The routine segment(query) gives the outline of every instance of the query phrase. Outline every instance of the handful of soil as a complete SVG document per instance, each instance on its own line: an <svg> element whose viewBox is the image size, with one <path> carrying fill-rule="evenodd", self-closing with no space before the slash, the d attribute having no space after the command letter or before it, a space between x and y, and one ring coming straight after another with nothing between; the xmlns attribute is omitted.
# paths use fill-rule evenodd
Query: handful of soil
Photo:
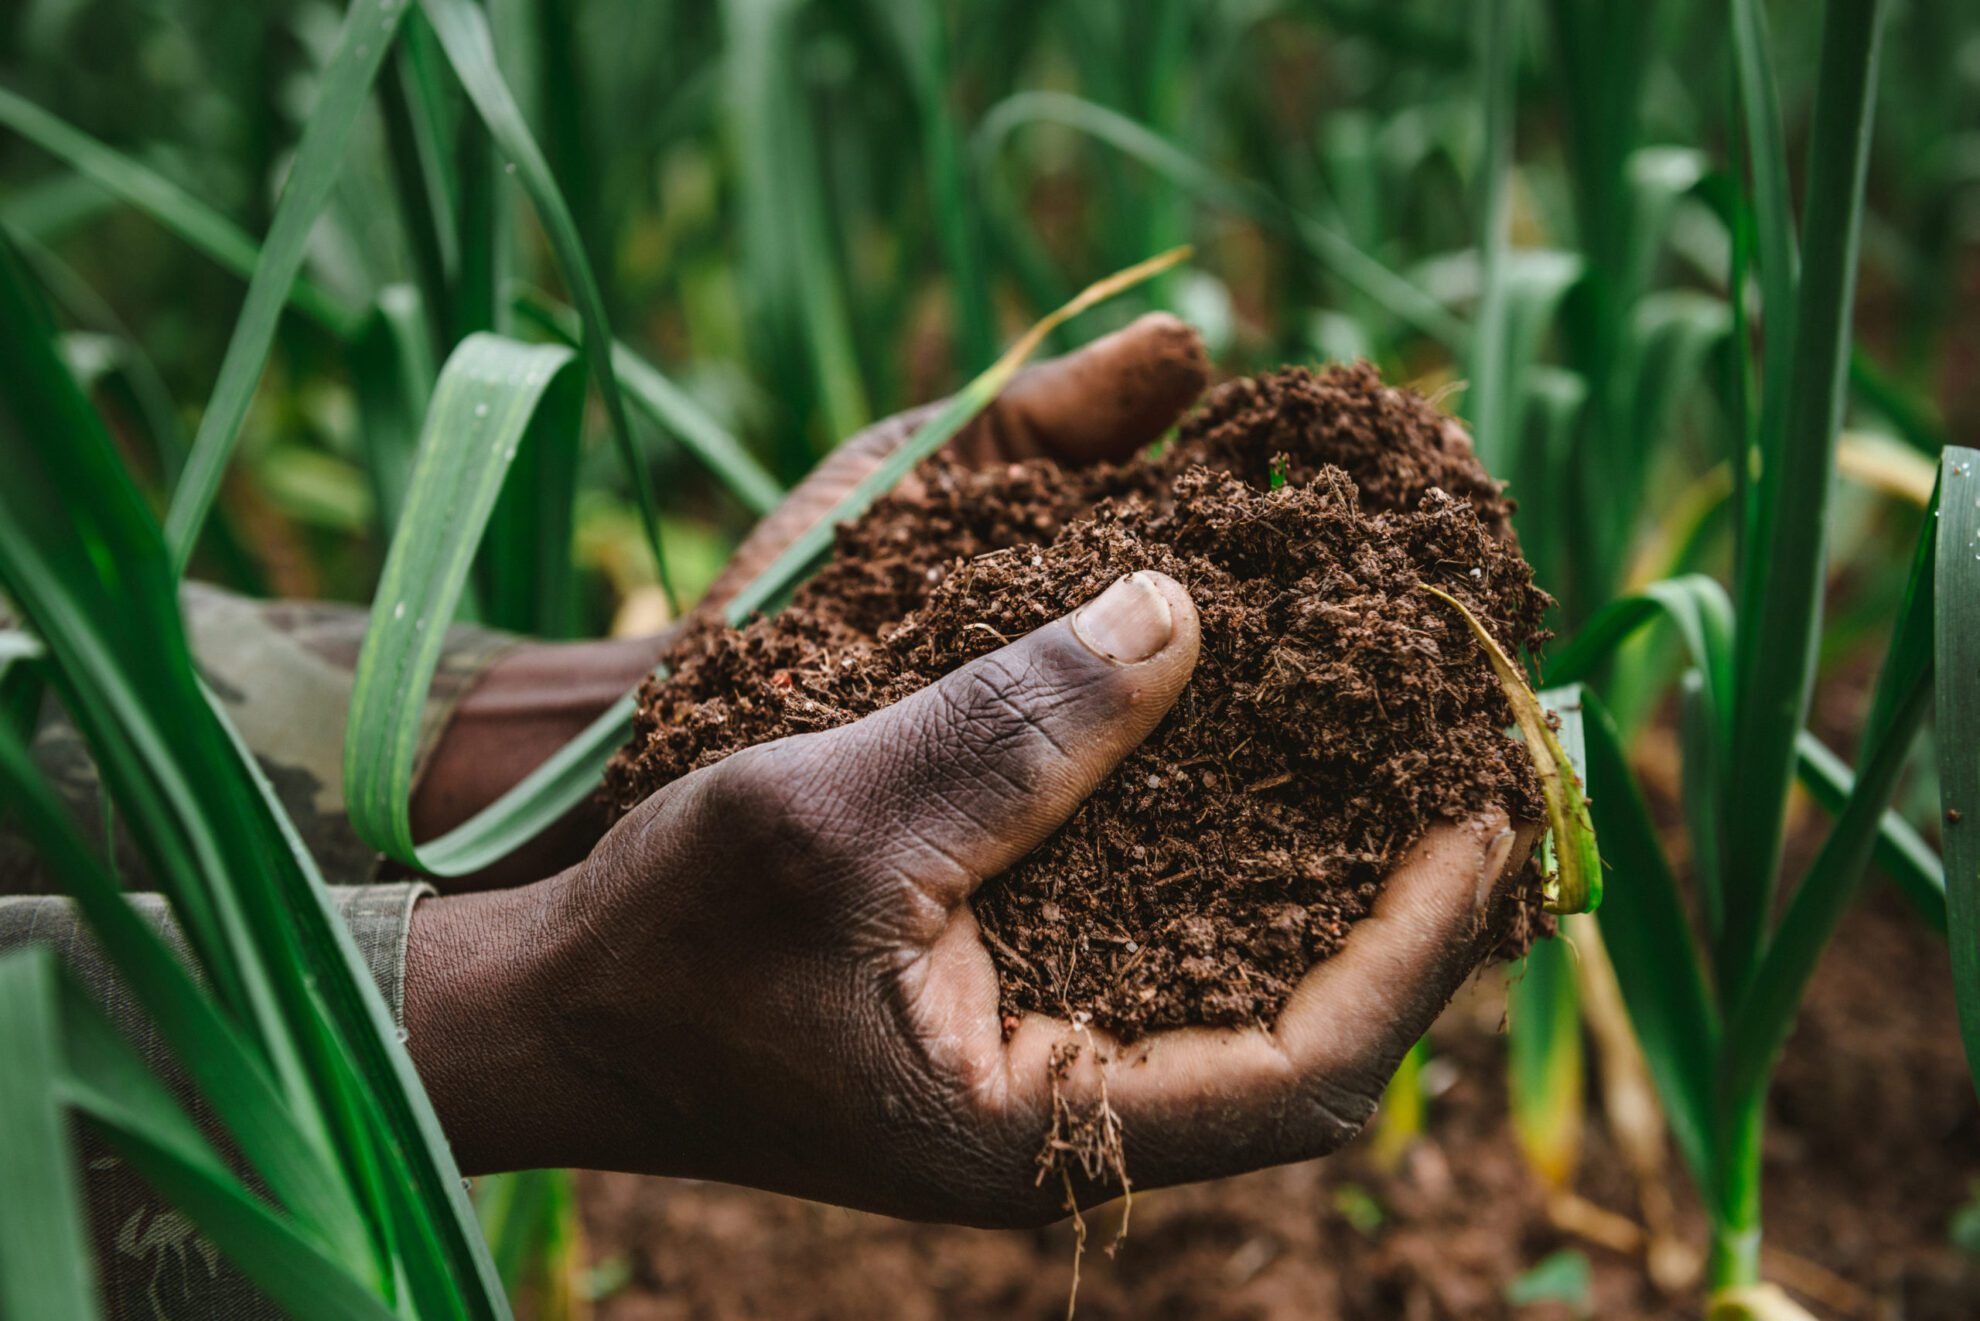
<svg viewBox="0 0 1980 1321"><path fill-rule="evenodd" d="M1201 616L1201 660L1174 710L1056 834L972 899L998 974L1003 1013L1084 1014L1126 1039L1180 1024L1271 1024L1305 970L1337 950L1396 864L1433 823L1499 805L1518 818L1541 819L1540 787L1489 664L1460 617L1417 586L1427 582L1460 599L1510 653L1545 641L1540 619L1550 603L1509 535L1510 505L1473 457L1460 429L1419 396L1383 385L1371 366L1315 372L1297 368L1221 386L1167 447L1145 459L1069 472L1044 459L975 472L939 455L918 468L912 491L885 498L839 532L836 557L778 615L732 631L711 620L693 627L642 691L633 738L608 770L607 793L621 812L672 780L756 742L838 726L887 705L1087 601L1125 573L1154 568L1187 586ZM1502 948L1521 951L1541 921L1537 882L1520 887L1494 919Z"/></svg>

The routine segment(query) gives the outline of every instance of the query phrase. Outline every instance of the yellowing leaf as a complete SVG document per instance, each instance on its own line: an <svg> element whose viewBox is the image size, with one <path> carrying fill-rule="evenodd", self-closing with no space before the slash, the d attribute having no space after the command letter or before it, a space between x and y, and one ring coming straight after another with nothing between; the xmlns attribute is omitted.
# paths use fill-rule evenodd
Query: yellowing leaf
<svg viewBox="0 0 1980 1321"><path fill-rule="evenodd" d="M1545 908L1556 913L1592 911L1600 905L1602 890L1601 864L1583 787L1546 718L1546 714L1522 673L1475 617L1453 596L1429 584L1419 584L1422 590L1454 606L1484 649L1514 714L1541 783L1557 866L1544 891Z"/></svg>

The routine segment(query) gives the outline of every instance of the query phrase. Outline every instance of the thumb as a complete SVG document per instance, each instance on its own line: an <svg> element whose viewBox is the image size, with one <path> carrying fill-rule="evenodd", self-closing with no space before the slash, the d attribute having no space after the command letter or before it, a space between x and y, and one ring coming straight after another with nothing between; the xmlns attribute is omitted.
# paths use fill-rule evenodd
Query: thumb
<svg viewBox="0 0 1980 1321"><path fill-rule="evenodd" d="M963 667L915 694L856 723L814 738L810 751L837 770L836 807L861 825L869 862L912 879L928 896L949 907L962 902L981 882L1014 864L1058 828L1168 712L1192 672L1200 648L1197 612L1184 587L1165 575L1145 570L1122 578L1079 610Z"/></svg>

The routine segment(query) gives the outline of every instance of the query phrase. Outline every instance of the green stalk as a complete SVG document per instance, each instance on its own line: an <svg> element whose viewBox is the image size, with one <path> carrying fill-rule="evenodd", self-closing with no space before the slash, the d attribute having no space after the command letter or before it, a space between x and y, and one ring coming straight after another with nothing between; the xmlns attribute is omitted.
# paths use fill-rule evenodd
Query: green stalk
<svg viewBox="0 0 1980 1321"><path fill-rule="evenodd" d="M1776 890L1788 786L1794 773L1795 746L1812 694L1826 562L1827 514L1844 399L1881 20L1880 0L1832 0L1825 12L1806 211L1801 235L1806 271L1797 296L1793 358L1778 471L1761 480L1742 608L1728 821L1739 823L1728 839L1725 937L1718 959L1722 1002L1738 1003L1757 971Z"/></svg>
<svg viewBox="0 0 1980 1321"><path fill-rule="evenodd" d="M458 344L471 335L495 330L504 252L499 237L498 209L501 204L499 173L488 129L480 119L464 118L458 123L453 155L458 175L459 210L456 217L455 246L460 258L450 302L453 320L448 328L449 341Z"/></svg>
<svg viewBox="0 0 1980 1321"><path fill-rule="evenodd" d="M1970 1072L1980 1087L1980 450L1955 448L1947 450L1940 469L1944 510L1939 529L1936 638L1938 746L1946 863L1947 915L1954 987L1961 1033Z"/></svg>
<svg viewBox="0 0 1980 1321"><path fill-rule="evenodd" d="M1735 122L1735 140L1744 145L1749 162L1764 332L1761 375L1762 395L1757 430L1742 432L1738 468L1746 499L1742 510L1743 546L1754 548L1754 555L1741 555L1740 600L1743 607L1755 600L1745 591L1765 555L1758 550L1770 544L1770 519L1784 442L1781 426L1793 367L1793 330L1801 263L1795 237L1787 154L1764 5L1760 0L1733 0L1728 10L1734 55L1734 85L1740 113ZM1750 617L1742 610L1742 655L1751 647L1745 638ZM1734 285L1734 301L1744 306L1744 287ZM1735 236L1735 258L1743 256L1743 242Z"/></svg>
<svg viewBox="0 0 1980 1321"><path fill-rule="evenodd" d="M1711 1237L1707 1268L1707 1286L1714 1293L1760 1282L1761 1221L1760 1180L1764 1113L1760 1107L1750 1107L1735 1114L1720 1135L1716 1194L1708 1209L1711 1225Z"/></svg>
<svg viewBox="0 0 1980 1321"><path fill-rule="evenodd" d="M1518 402L1510 397L1512 371L1506 272L1510 239L1514 95L1517 16L1511 0L1489 0L1478 9L1485 147L1478 192L1481 265L1481 294L1471 341L1469 414L1477 456L1491 473L1511 472L1516 465Z"/></svg>
<svg viewBox="0 0 1980 1321"><path fill-rule="evenodd" d="M983 257L981 236L966 169L963 136L954 107L947 16L941 7L885 6L903 14L920 11L926 32L907 54L921 110L924 155L938 236L949 271L955 301L954 318L962 367L969 374L980 370L995 357L998 339L989 281Z"/></svg>
<svg viewBox="0 0 1980 1321"><path fill-rule="evenodd" d="M1716 1066L1721 1155L1718 1167L1716 1234L1726 1239L1726 1250L1714 1252L1726 1272L1712 1279L1718 1289L1755 1282L1738 1274L1750 1265L1747 1245L1758 1238L1761 1142L1767 1087L1821 953L1831 941L1876 847L1881 823L1930 702L1938 569L1943 560L1942 522L1928 513L1916 544L1904 602L1876 683L1862 766L1831 830L1793 896L1762 961L1728 1019Z"/></svg>

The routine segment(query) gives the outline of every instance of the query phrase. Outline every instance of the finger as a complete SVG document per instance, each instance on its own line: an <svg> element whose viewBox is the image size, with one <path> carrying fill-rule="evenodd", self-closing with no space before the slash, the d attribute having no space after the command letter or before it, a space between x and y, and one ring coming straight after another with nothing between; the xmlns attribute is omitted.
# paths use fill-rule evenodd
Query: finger
<svg viewBox="0 0 1980 1321"><path fill-rule="evenodd" d="M1517 828L1496 810L1459 824L1433 828L1385 882L1372 914L1352 927L1343 948L1306 975L1282 1012L1275 1033L1280 1048L1302 1074L1365 1075L1378 1087L1409 1047L1421 1036L1487 951L1492 915L1505 887L1511 885L1532 844L1534 827Z"/></svg>
<svg viewBox="0 0 1980 1321"><path fill-rule="evenodd" d="M1210 380L1207 355L1194 329L1168 313L1152 313L1070 354L1028 367L949 443L949 451L975 466L1044 456L1075 465L1124 458L1158 437L1195 401ZM945 406L942 400L884 419L846 439L752 530L707 594L703 605L718 605L734 595ZM908 495L917 489L911 474L897 488Z"/></svg>
<svg viewBox="0 0 1980 1321"><path fill-rule="evenodd" d="M1037 364L1020 373L978 420L952 443L952 452L977 465L1044 457L1075 465L1125 459L1169 429L1205 390L1211 376L1207 354L1196 330L1171 314L1150 313L1070 354Z"/></svg>
<svg viewBox="0 0 1980 1321"><path fill-rule="evenodd" d="M834 835L856 853L862 873L905 877L946 911L964 900L982 880L1011 866L1060 826L1126 754L1154 729L1181 691L1196 661L1199 646L1198 615L1185 589L1165 575L1144 571L1124 577L1079 610L965 666L912 696L847 727L793 743L783 775L821 803L816 810L832 821Z"/></svg>

